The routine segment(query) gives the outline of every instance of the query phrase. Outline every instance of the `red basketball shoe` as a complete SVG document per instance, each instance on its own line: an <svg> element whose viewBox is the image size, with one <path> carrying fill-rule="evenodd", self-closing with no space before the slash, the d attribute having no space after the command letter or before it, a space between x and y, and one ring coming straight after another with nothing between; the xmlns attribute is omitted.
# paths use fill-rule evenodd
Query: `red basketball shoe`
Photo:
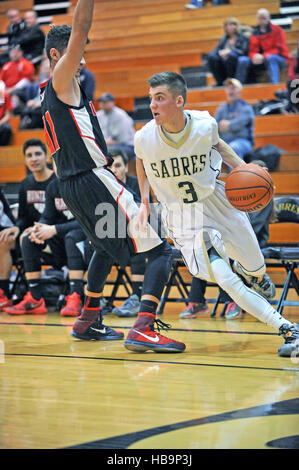
<svg viewBox="0 0 299 470"><path fill-rule="evenodd" d="M66 296L66 304L60 312L61 316L79 316L81 312L82 302L79 294L75 292L74 292L70 295Z"/></svg>
<svg viewBox="0 0 299 470"><path fill-rule="evenodd" d="M45 304L44 299L36 300L34 299L29 291L25 296L23 300L17 304L10 307L6 307L3 311L12 315L37 314L47 314L47 310Z"/></svg>
<svg viewBox="0 0 299 470"><path fill-rule="evenodd" d="M150 350L160 353L170 353L183 352L186 347L184 343L168 338L160 334L155 330L154 323L156 323L158 332L162 329L167 330L170 328L170 325L166 324L160 320L154 320L148 325L144 325L144 327L138 328L132 327L129 331L128 335L124 343L124 345L127 349L138 352L143 352Z"/></svg>
<svg viewBox="0 0 299 470"><path fill-rule="evenodd" d="M4 310L4 308L12 305L12 300L7 297L2 289L0 289L0 311Z"/></svg>

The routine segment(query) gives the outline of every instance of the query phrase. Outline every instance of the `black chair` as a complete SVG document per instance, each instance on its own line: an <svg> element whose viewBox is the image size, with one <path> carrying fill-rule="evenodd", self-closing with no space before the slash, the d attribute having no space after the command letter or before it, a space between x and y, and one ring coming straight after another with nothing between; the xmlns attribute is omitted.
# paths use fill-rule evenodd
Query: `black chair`
<svg viewBox="0 0 299 470"><path fill-rule="evenodd" d="M160 302L157 312L158 315L162 315L163 313L166 302L185 302L186 306L188 303L189 291L190 283L186 282L179 271L179 267L184 267L185 265L182 258L181 252L177 248L172 248L172 263L169 278L167 282L162 296ZM178 290L181 296L180 298L170 296L170 291L172 287L176 287Z"/></svg>
<svg viewBox="0 0 299 470"><path fill-rule="evenodd" d="M284 306L299 306L299 301L288 301L287 298L290 288L294 288L299 297L299 282L296 270L299 266L299 239L295 246L288 244L272 245L267 247L262 250L264 256L268 267L283 267L286 272L286 278L282 286L282 291L279 299L270 302L273 304L278 306L276 308L279 313L282 313ZM299 223L299 196L282 196L274 198L274 223L284 224L285 223Z"/></svg>
<svg viewBox="0 0 299 470"><path fill-rule="evenodd" d="M113 285L113 287L112 292L110 296L105 295L105 297L112 305L115 300L125 300L130 296L132 295L132 282L130 277L126 269L121 267L121 266L116 264L114 265L117 271L117 275L115 280L108 280L106 281L106 285ZM118 291L121 286L123 286L127 292L127 296L120 296L118 295Z"/></svg>

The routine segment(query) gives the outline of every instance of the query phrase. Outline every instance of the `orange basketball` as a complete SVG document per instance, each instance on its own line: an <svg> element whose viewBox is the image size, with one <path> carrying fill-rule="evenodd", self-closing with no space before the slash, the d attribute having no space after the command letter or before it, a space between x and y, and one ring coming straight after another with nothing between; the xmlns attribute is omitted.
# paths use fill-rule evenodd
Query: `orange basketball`
<svg viewBox="0 0 299 470"><path fill-rule="evenodd" d="M249 212L256 212L266 207L272 198L274 189L273 182L271 177L267 170L254 163L253 163L237 167L228 174L225 183L225 188L226 196L230 203L236 208L242 211Z"/></svg>

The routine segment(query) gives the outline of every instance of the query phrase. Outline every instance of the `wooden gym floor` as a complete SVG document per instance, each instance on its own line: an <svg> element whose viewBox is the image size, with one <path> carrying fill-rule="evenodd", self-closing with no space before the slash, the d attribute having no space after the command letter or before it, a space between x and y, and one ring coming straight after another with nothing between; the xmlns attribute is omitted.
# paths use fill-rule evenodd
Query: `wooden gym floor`
<svg viewBox="0 0 299 470"><path fill-rule="evenodd" d="M238 319L228 321L219 316L212 318L207 314L193 320L181 320L178 315L184 307L184 303L166 303L163 320L172 324L172 330L167 334L188 344L184 354L133 353L125 349L122 341L100 342L84 342L73 339L69 334L75 319L62 317L57 313L49 313L44 316L10 316L2 312L0 316L0 449L63 449L67 448L128 449L254 449L299 448L299 359L277 357L277 350L282 341L276 332L247 314ZM105 323L121 330L126 334L135 319L123 319L110 315L105 317ZM299 321L299 307L286 307L283 314L293 321ZM207 296L216 294L208 290Z"/></svg>

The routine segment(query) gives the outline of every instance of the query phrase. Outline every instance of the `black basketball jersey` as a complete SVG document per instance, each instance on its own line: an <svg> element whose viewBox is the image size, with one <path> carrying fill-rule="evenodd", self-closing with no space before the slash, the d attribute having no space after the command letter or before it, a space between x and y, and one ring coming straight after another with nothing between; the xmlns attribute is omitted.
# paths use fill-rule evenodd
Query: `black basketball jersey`
<svg viewBox="0 0 299 470"><path fill-rule="evenodd" d="M92 102L88 100L84 92L81 87L81 102L79 107L68 105L59 100L52 85L52 77L48 81L40 85L40 93L42 117L47 141L56 165L58 178L62 180L98 167L103 167L112 163L112 159L108 156L107 147L97 118L95 109Z"/></svg>

